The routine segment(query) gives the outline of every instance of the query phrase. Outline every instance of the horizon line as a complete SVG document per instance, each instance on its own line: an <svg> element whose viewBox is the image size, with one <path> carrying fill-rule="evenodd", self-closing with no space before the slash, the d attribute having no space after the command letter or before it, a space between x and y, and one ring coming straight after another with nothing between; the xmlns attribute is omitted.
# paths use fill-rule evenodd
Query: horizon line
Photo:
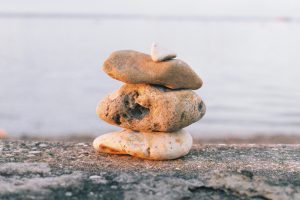
<svg viewBox="0 0 300 200"><path fill-rule="evenodd" d="M171 21L194 21L217 22L267 22L290 23L292 22L300 23L300 17L276 16L278 17L258 16L241 16L219 15L158 15L136 14L112 14L94 13L88 14L90 13L53 13L55 12L48 13L18 12L14 13L0 12L0 18L47 18L52 19L50 18L58 19L62 18L67 19L109 19L116 20L114 19L123 20L148 20Z"/></svg>

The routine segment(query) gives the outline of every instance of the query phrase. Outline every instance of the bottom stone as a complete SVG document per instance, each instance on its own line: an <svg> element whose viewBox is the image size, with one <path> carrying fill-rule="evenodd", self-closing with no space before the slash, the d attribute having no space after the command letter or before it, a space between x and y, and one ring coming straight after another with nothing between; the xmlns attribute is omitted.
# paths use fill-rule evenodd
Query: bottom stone
<svg viewBox="0 0 300 200"><path fill-rule="evenodd" d="M181 130L174 132L137 132L129 130L124 130L116 132L107 133L96 138L93 143L94 148L98 151L107 153L116 154L127 154L138 157L147 159L156 160L164 160L175 159L188 154L192 146L193 140L191 135L185 130L181 129Z"/></svg>

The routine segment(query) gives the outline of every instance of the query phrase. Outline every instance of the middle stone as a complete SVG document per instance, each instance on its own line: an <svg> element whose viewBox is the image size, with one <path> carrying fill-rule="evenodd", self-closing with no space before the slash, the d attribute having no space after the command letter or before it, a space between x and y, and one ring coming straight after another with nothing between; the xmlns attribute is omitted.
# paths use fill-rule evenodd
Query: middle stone
<svg viewBox="0 0 300 200"><path fill-rule="evenodd" d="M189 125L201 119L206 110L205 105L199 96L191 90L173 90L160 86L144 84L125 84L118 90L100 101L97 107L97 113L100 118L107 122L118 126L136 131L146 131L169 132L176 131Z"/></svg>

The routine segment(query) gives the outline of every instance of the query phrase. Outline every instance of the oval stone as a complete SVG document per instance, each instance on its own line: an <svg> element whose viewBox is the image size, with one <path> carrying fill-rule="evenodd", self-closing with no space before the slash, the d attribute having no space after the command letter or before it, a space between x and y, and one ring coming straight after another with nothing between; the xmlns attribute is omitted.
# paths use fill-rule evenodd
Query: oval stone
<svg viewBox="0 0 300 200"><path fill-rule="evenodd" d="M129 130L123 130L123 131L107 133L98 137L94 140L93 145L96 151L101 152L115 154L126 154L142 158L154 160L164 160L175 159L183 156L187 154L190 150L192 146L193 141L191 135L187 132L183 130L178 130L180 131L170 133L164 132L136 132Z"/></svg>
<svg viewBox="0 0 300 200"><path fill-rule="evenodd" d="M128 129L139 131L149 131L170 132L179 130L201 119L205 113L206 108L202 100L196 93L191 90L172 90L164 87L145 84L125 84L120 89L103 99L98 105L96 111L100 118L109 123Z"/></svg>
<svg viewBox="0 0 300 200"><path fill-rule="evenodd" d="M169 88L174 89L191 89L195 90L200 88L202 85L202 81L200 77L191 69L191 67L181 60L177 59L173 59L161 62L154 62L151 58L151 56L146 54L131 50L120 50L112 53L104 63L103 65L103 69L107 74L113 78L121 81L125 83L136 84L144 83L147 84L155 84L162 85Z"/></svg>

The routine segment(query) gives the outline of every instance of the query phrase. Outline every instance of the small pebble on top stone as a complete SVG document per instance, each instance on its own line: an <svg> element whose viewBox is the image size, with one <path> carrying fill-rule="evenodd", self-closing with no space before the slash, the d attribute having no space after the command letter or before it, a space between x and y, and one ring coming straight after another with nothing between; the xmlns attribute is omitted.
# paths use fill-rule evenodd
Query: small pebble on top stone
<svg viewBox="0 0 300 200"><path fill-rule="evenodd" d="M177 57L176 53L163 47L162 47L157 43L153 43L151 47L151 57L154 62L161 62L167 60L169 60Z"/></svg>

